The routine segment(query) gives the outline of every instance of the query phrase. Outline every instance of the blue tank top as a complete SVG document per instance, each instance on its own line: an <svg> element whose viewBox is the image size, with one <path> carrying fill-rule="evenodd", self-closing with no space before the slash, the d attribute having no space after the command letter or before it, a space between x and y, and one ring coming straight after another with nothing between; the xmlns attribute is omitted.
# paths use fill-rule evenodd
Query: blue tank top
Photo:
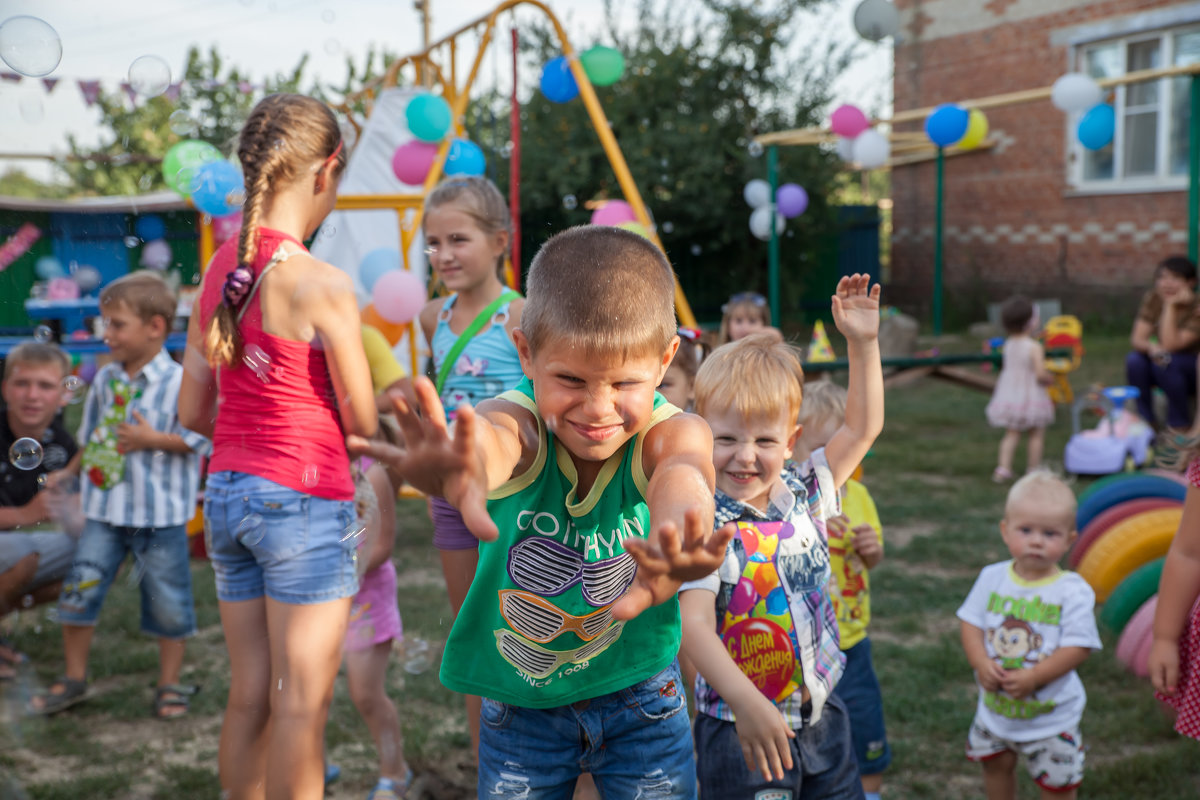
<svg viewBox="0 0 1200 800"><path fill-rule="evenodd" d="M516 386L524 376L516 349L505 327L509 317L509 303L498 308L489 325L469 341L451 368L442 389L441 398L449 419L454 418L456 408L464 402L474 406ZM459 337L449 328L449 321L457 294L447 298L439 314L431 345L435 368L440 369L445 358Z"/></svg>

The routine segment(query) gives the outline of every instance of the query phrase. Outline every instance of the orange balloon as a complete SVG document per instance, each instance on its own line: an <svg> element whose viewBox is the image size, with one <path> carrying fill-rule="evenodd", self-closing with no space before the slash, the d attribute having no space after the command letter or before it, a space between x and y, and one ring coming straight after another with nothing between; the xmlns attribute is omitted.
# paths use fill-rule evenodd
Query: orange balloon
<svg viewBox="0 0 1200 800"><path fill-rule="evenodd" d="M374 327L380 331L389 343L394 346L402 337L408 328L408 324L396 324L385 319L377 312L372 304L368 304L362 311L361 318L362 324Z"/></svg>

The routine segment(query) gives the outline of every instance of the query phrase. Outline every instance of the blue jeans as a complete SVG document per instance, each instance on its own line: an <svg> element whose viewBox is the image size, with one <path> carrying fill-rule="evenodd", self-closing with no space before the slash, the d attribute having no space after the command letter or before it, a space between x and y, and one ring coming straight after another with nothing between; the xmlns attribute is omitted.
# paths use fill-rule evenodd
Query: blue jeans
<svg viewBox="0 0 1200 800"><path fill-rule="evenodd" d="M94 626L105 598L126 555L133 554L133 566L128 578L139 585L141 597L141 630L151 636L168 639L181 639L195 634L196 626L189 561L189 550L185 525L156 528L124 527L88 519L79 540L71 569L66 578L59 598L58 615L60 623L81 626Z"/></svg>
<svg viewBox="0 0 1200 800"><path fill-rule="evenodd" d="M1183 429L1192 426L1192 418L1189 412L1189 398L1196 392L1197 372L1197 355L1193 353L1172 353L1166 366L1158 364L1145 353L1134 351L1127 354L1126 365L1127 383L1139 389L1137 404L1140 415L1152 426L1157 427L1154 409L1152 388L1158 385L1163 391L1167 400L1167 427Z"/></svg>
<svg viewBox="0 0 1200 800"><path fill-rule="evenodd" d="M620 691L565 706L536 710L483 699L481 712L478 795L479 799L570 800L579 773L590 772L602 797L611 800L645 797L667 800L693 800L697 797L693 748L678 661L655 676Z"/></svg>
<svg viewBox="0 0 1200 800"><path fill-rule="evenodd" d="M885 729L880 685L873 667L871 642L869 638L864 638L845 652L846 664L843 674L833 692L845 703L850 721L852 738L859 772L862 776L885 772L890 763L892 756Z"/></svg>
<svg viewBox="0 0 1200 800"><path fill-rule="evenodd" d="M359 591L355 565L357 537L346 535L355 518L354 503L307 495L255 475L225 471L208 475L204 504L206 548L215 573L218 599L224 602L238 602L266 596L279 602L298 605L319 603L353 596Z"/></svg>
<svg viewBox="0 0 1200 800"><path fill-rule="evenodd" d="M694 728L700 787L704 797L725 800L754 800L769 797L775 800L862 800L864 795L854 759L848 715L844 703L835 695L831 695L824 704L819 722L814 725L806 724L795 731L796 737L789 741L793 765L782 781L765 781L761 773L747 768L734 723L697 713Z"/></svg>

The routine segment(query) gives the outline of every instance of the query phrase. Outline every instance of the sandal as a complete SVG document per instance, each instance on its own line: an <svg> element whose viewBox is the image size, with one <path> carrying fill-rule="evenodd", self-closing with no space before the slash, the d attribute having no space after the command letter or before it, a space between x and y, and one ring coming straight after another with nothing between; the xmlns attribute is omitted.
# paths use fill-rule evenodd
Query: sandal
<svg viewBox="0 0 1200 800"><path fill-rule="evenodd" d="M1003 467L997 466L992 473L992 481L996 483L1001 484L1008 482L1013 478L1013 474L1011 470Z"/></svg>
<svg viewBox="0 0 1200 800"><path fill-rule="evenodd" d="M159 720L170 720L185 716L188 712L190 705L190 697L199 691L199 687L195 685L170 684L155 688L154 715Z"/></svg>
<svg viewBox="0 0 1200 800"><path fill-rule="evenodd" d="M64 710L88 698L88 684L86 680L75 680L64 675L57 678L48 691L39 693L34 699L40 698L42 702L41 706L36 706L31 703L27 705L27 713L32 715L49 716ZM57 686L61 687L61 691L52 691Z"/></svg>
<svg viewBox="0 0 1200 800"><path fill-rule="evenodd" d="M365 800L403 800L413 780L413 771L408 767L404 781L398 782L389 778L380 778Z"/></svg>

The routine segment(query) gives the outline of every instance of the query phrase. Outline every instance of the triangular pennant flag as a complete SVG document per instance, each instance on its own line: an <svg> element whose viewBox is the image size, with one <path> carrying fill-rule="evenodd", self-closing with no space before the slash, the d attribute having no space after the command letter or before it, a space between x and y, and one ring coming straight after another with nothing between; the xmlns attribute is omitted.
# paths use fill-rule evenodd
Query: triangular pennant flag
<svg viewBox="0 0 1200 800"><path fill-rule="evenodd" d="M8 82L19 83L22 79L22 75L14 72L4 72L0 74L0 79Z"/></svg>
<svg viewBox="0 0 1200 800"><path fill-rule="evenodd" d="M828 362L837 360L822 320L818 320L814 326L806 360L810 362Z"/></svg>
<svg viewBox="0 0 1200 800"><path fill-rule="evenodd" d="M176 102L179 100L182 84L180 81L173 84L170 84L164 93L168 100L172 102Z"/></svg>
<svg viewBox="0 0 1200 800"><path fill-rule="evenodd" d="M90 107L96 103L99 97L100 89L100 80L78 80L77 83L85 100L86 105Z"/></svg>
<svg viewBox="0 0 1200 800"><path fill-rule="evenodd" d="M129 82L122 82L120 85L121 89L125 92L131 104L132 105L136 105L137 96L137 92Z"/></svg>
<svg viewBox="0 0 1200 800"><path fill-rule="evenodd" d="M45 88L47 94L49 94L53 91L60 79L56 78L43 78L42 81Z"/></svg>

